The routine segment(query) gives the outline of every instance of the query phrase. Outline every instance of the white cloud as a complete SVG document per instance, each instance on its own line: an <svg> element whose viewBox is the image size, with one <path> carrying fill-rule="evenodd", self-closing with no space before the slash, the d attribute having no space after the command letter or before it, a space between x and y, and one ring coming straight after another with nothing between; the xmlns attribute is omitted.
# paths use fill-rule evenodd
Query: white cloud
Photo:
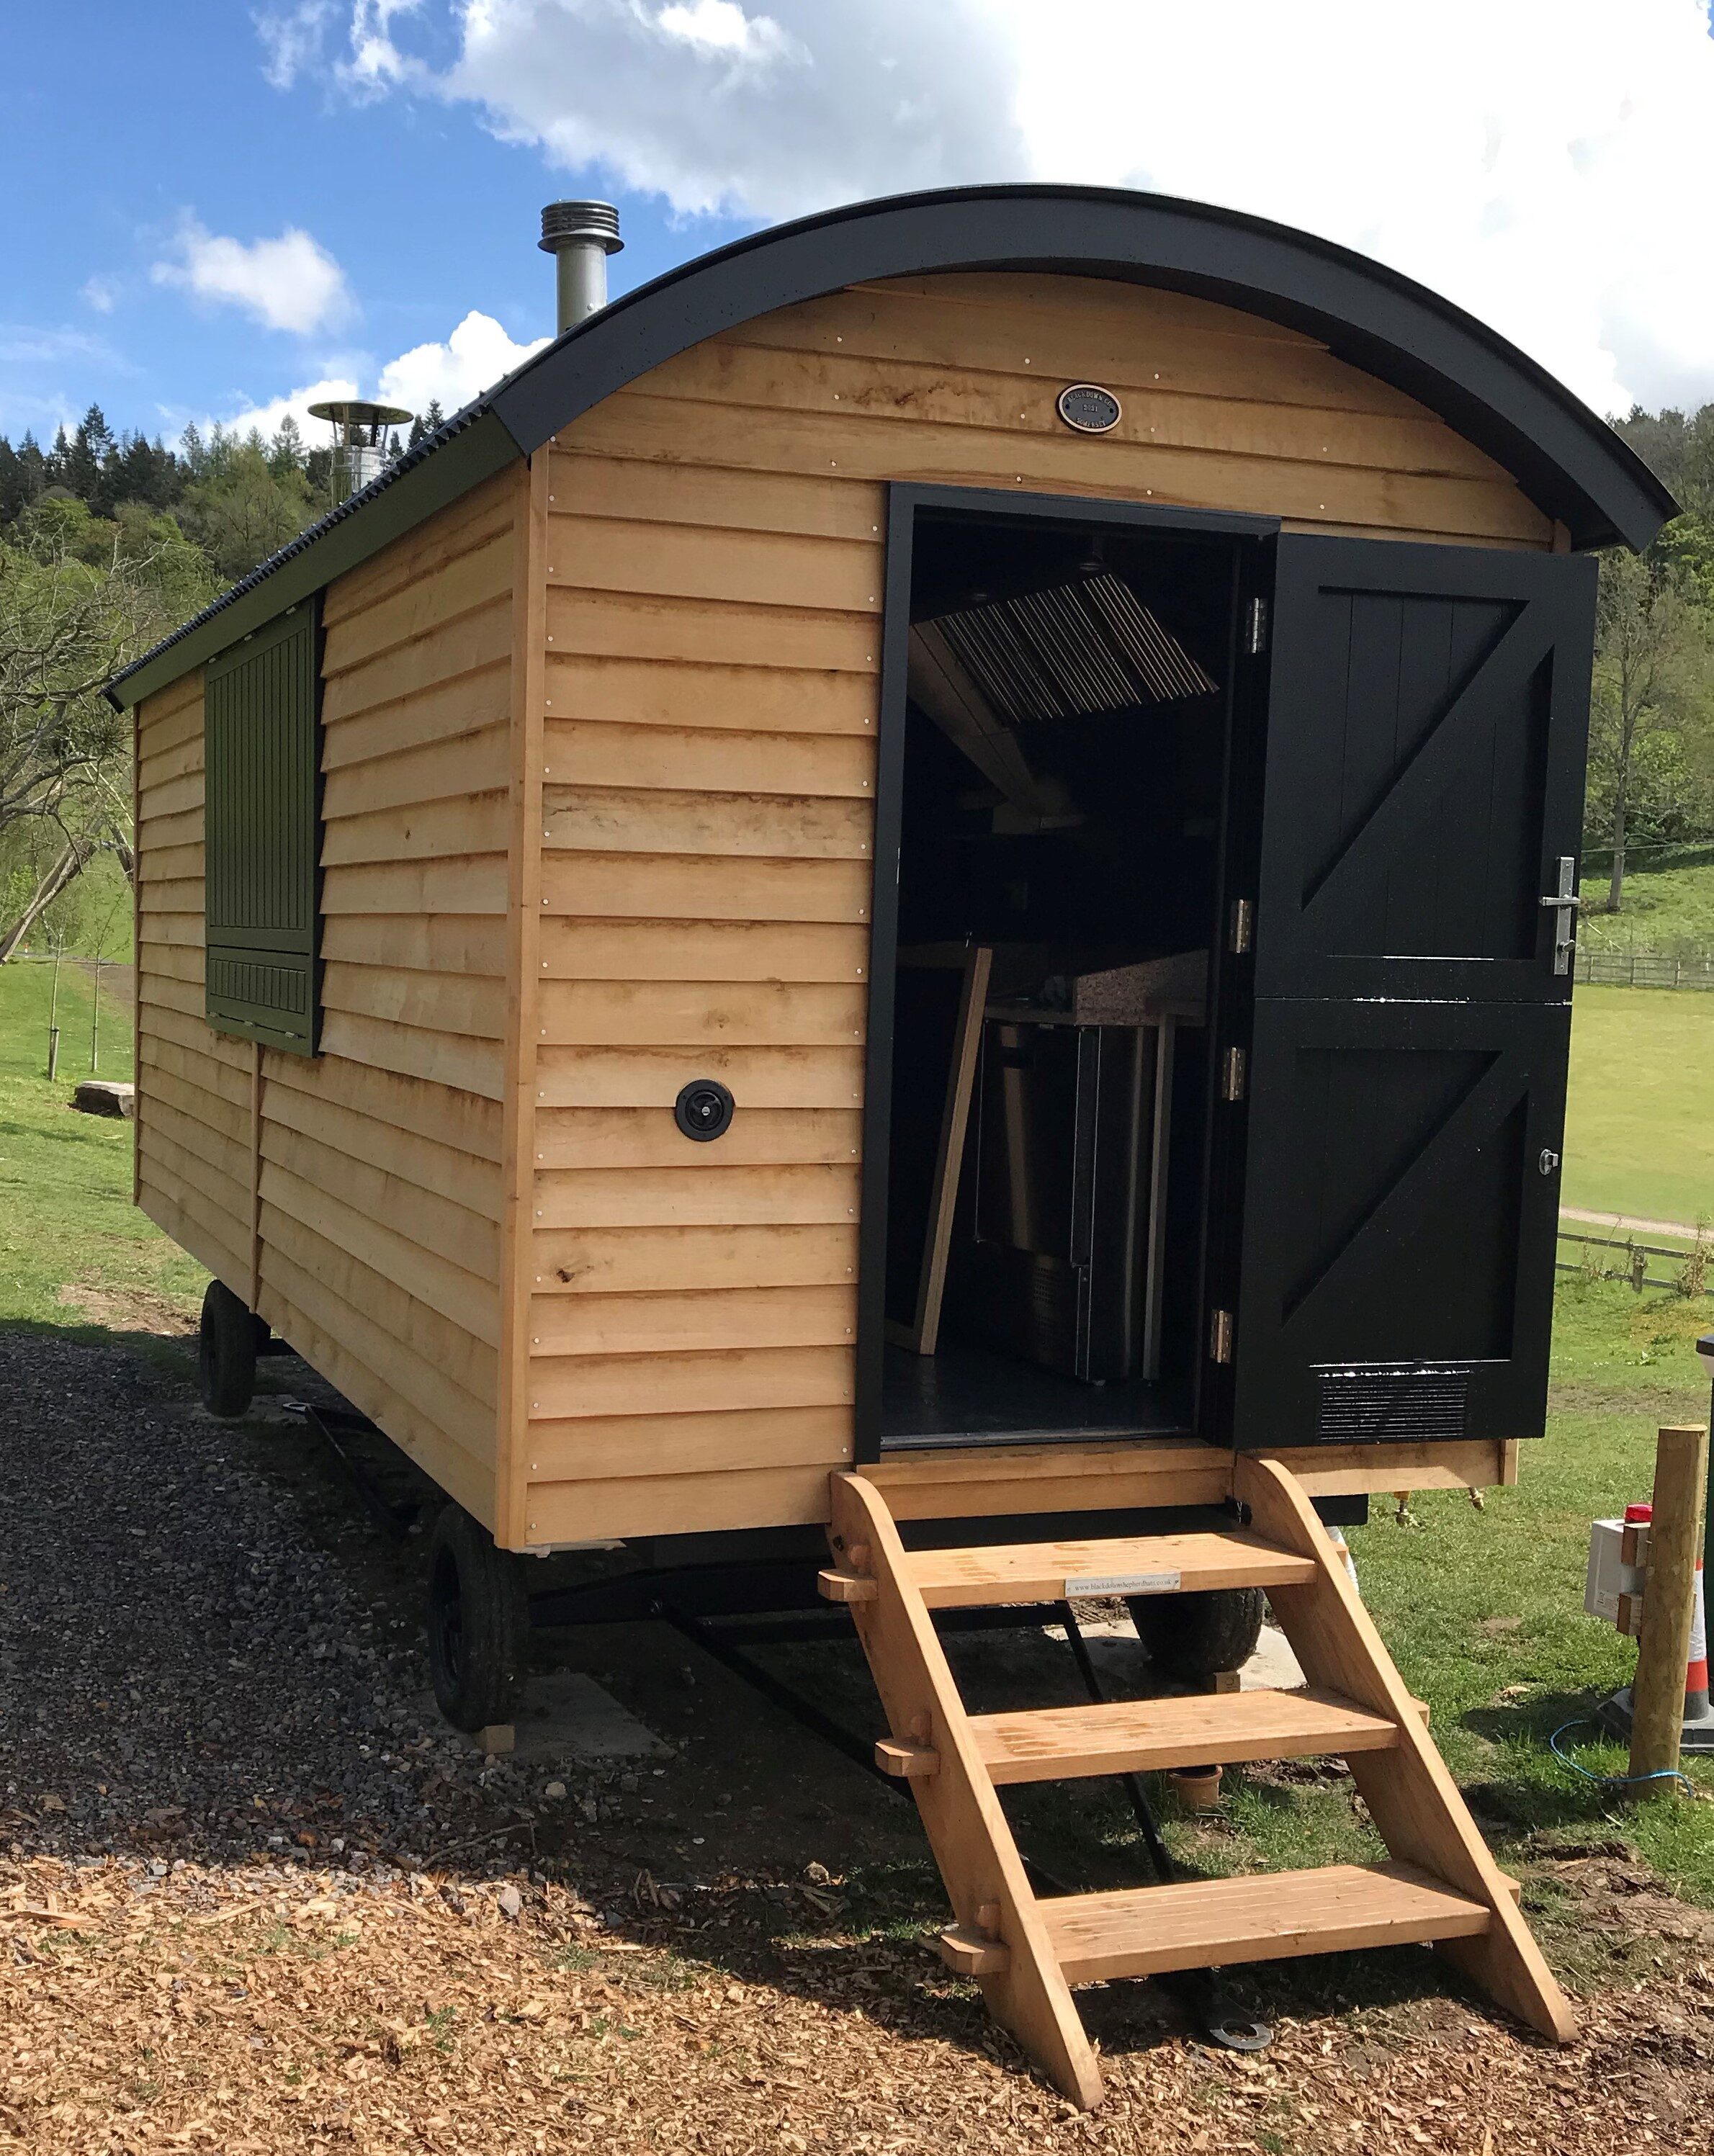
<svg viewBox="0 0 1714 2156"><path fill-rule="evenodd" d="M386 0L348 0L350 59L338 64L352 90L372 95L387 85L474 106L501 139L537 146L556 167L600 169L624 188L662 194L679 213L777 216L826 203L980 177L1016 176L1025 166L1025 147L1008 118L1015 92L1010 38L995 33L983 0L771 0L766 11L721 0L436 0L454 27L458 58L440 74L408 49L413 15Z"/></svg>
<svg viewBox="0 0 1714 2156"><path fill-rule="evenodd" d="M268 439L276 433L283 418L290 413L310 445L325 444L329 438L326 423L310 419L307 408L312 403L357 398L362 393L355 375L331 374L268 400L232 413L198 416L196 422L204 434L217 423L230 433L242 436L254 429ZM193 414L180 411L163 414L173 426L182 428Z"/></svg>
<svg viewBox="0 0 1714 2156"><path fill-rule="evenodd" d="M303 0L301 4L279 12L265 11L254 16L254 25L267 56L263 70L266 80L278 90L291 89L301 75L310 72L321 58L327 31L341 13L338 0Z"/></svg>
<svg viewBox="0 0 1714 2156"><path fill-rule="evenodd" d="M716 211L771 219L869 196L938 184L1019 178L1137 186L1228 204L1303 226L1392 263L1493 321L1599 408L1714 398L1714 295L1706 213L1706 146L1714 131L1714 49L1702 0L1444 0L1429 13L1366 0L1124 0L1090 19L1025 0L343 0L351 56L339 64L352 89L470 102L495 132L596 183L658 194L681 215ZM430 34L457 56L438 73L425 56Z"/></svg>
<svg viewBox="0 0 1714 2156"><path fill-rule="evenodd" d="M694 0L694 4L664 5L654 20L659 31L707 55L728 55L739 61L764 62L777 56L808 57L770 16L747 16L734 0Z"/></svg>
<svg viewBox="0 0 1714 2156"><path fill-rule="evenodd" d="M112 279L97 275L88 279L82 288L82 297L90 306L99 313L106 314L113 311L117 301L117 286Z"/></svg>
<svg viewBox="0 0 1714 2156"><path fill-rule="evenodd" d="M511 372L551 341L547 336L523 345L514 341L496 320L473 310L456 326L445 341L424 343L400 356L382 369L377 380L378 398L421 413L434 400L447 416Z"/></svg>
<svg viewBox="0 0 1714 2156"><path fill-rule="evenodd" d="M114 349L102 337L69 326L49 326L0 321L0 433L15 439L28 429L46 443L61 424L73 429L90 400L86 386L76 397L57 379L61 370L85 382L91 367L107 377L129 377L137 372L127 352Z"/></svg>
<svg viewBox="0 0 1714 2156"><path fill-rule="evenodd" d="M195 218L187 217L179 228L173 258L157 261L150 273L156 284L180 287L209 302L240 305L269 327L307 336L332 326L350 311L350 297L341 266L308 233L289 227L280 237L249 243L208 233Z"/></svg>
<svg viewBox="0 0 1714 2156"><path fill-rule="evenodd" d="M519 344L491 317L472 310L443 342L432 341L414 347L372 372L366 362L349 362L349 371L333 372L275 398L237 410L198 419L205 429L217 419L229 430L243 434L254 428L269 438L289 412L311 446L325 445L329 439L327 423L310 418L307 407L315 403L367 396L423 414L433 400L448 417L541 349L549 340ZM182 427L190 414L182 413L162 415L174 426Z"/></svg>
<svg viewBox="0 0 1714 2156"><path fill-rule="evenodd" d="M336 73L346 88L358 95L378 95L396 86L428 80L428 70L399 50L391 34L395 16L408 16L418 11L420 0L352 0L350 35L350 58L340 64Z"/></svg>
<svg viewBox="0 0 1714 2156"><path fill-rule="evenodd" d="M0 364L16 366L52 365L85 362L128 371L122 358L104 339L80 330L62 326L44 326L0 322Z"/></svg>
<svg viewBox="0 0 1714 2156"><path fill-rule="evenodd" d="M1714 397L1714 285L1696 173L1714 117L1714 53L1705 0L1630 0L1619 14L1602 0L1442 0L1430 17L1362 0L1318 0L1287 8L1233 0L1193 9L1117 10L1103 67L1080 70L1027 0L1003 0L1019 64L1018 114L1039 172L1162 190L1259 212L1342 241L1419 278L1513 338L1599 409Z"/></svg>

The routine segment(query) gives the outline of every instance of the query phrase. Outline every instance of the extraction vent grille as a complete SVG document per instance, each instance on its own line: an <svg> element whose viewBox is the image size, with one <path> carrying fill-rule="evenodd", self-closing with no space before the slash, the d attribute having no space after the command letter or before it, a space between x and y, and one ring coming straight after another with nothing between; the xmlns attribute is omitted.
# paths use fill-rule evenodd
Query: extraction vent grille
<svg viewBox="0 0 1714 2156"><path fill-rule="evenodd" d="M994 713L1014 725L1070 718L1210 693L1218 685L1126 584L1109 572L1077 582L939 616L935 624Z"/></svg>
<svg viewBox="0 0 1714 2156"><path fill-rule="evenodd" d="M1320 1394L1317 1438L1322 1441L1355 1444L1459 1440L1465 1435L1468 1370L1462 1367L1377 1364L1319 1368Z"/></svg>

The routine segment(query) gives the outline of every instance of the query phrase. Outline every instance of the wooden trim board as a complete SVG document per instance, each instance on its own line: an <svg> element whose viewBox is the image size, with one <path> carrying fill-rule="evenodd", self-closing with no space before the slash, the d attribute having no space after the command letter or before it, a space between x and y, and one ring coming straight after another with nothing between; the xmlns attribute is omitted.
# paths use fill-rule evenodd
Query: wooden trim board
<svg viewBox="0 0 1714 2156"><path fill-rule="evenodd" d="M252 1042L250 1070L249 1195L249 1307L253 1314L258 1312L262 1281L262 1245L260 1183L263 1162L264 1091L265 1082L264 1050L259 1040Z"/></svg>
<svg viewBox="0 0 1714 2156"><path fill-rule="evenodd" d="M502 1217L499 1301L501 1333L496 1406L495 1536L501 1548L519 1548L525 1541L528 1485L527 1430L535 1164L534 1131L539 1022L543 747L546 707L547 544L550 458L546 449L536 451L520 480L513 530L511 778L508 886L510 923L502 1109Z"/></svg>
<svg viewBox="0 0 1714 2156"><path fill-rule="evenodd" d="M889 1323L888 1335L911 1353L931 1357L936 1352L956 1206L993 952L989 946L972 946L963 954L962 975L914 1319L909 1327Z"/></svg>
<svg viewBox="0 0 1714 2156"><path fill-rule="evenodd" d="M1230 1452L1191 1439L1159 1438L1075 1445L1004 1446L892 1452L856 1470L882 1491L895 1518L921 1519L1220 1503L1231 1495L1234 1460ZM1325 1446L1270 1453L1311 1496L1340 1496L1412 1490L1507 1487L1517 1480L1517 1440L1429 1445Z"/></svg>

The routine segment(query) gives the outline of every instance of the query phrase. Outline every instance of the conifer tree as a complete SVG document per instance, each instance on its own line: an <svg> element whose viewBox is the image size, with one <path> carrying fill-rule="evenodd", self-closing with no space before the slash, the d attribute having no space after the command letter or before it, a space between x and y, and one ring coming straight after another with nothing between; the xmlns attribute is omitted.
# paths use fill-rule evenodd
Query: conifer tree
<svg viewBox="0 0 1714 2156"><path fill-rule="evenodd" d="M0 436L0 526L11 522L24 508L31 499L24 460L5 438Z"/></svg>
<svg viewBox="0 0 1714 2156"><path fill-rule="evenodd" d="M293 415L288 411L283 417L269 451L269 467L276 479L285 478L290 473L302 472L305 461L305 447L300 430Z"/></svg>

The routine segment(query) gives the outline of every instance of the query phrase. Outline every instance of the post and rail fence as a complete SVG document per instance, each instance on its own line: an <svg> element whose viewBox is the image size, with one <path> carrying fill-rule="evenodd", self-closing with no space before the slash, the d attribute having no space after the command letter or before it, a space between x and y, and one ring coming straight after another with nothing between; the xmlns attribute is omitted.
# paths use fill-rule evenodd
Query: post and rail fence
<svg viewBox="0 0 1714 2156"><path fill-rule="evenodd" d="M1714 1233L1698 1232L1686 1245L1676 1247L1642 1243L1631 1237L1583 1233L1561 1224L1557 1230L1557 1242L1578 1247L1584 1254L1569 1260L1557 1257L1555 1270L1599 1280L1628 1281L1634 1291L1670 1292L1686 1297L1707 1292L1714 1265ZM1672 1269L1664 1273L1650 1261L1667 1261Z"/></svg>
<svg viewBox="0 0 1714 2156"><path fill-rule="evenodd" d="M1587 945L1578 948L1573 960L1573 978L1576 982L1601 984L1714 990L1714 954L1705 951L1678 955L1636 950L1609 950Z"/></svg>

